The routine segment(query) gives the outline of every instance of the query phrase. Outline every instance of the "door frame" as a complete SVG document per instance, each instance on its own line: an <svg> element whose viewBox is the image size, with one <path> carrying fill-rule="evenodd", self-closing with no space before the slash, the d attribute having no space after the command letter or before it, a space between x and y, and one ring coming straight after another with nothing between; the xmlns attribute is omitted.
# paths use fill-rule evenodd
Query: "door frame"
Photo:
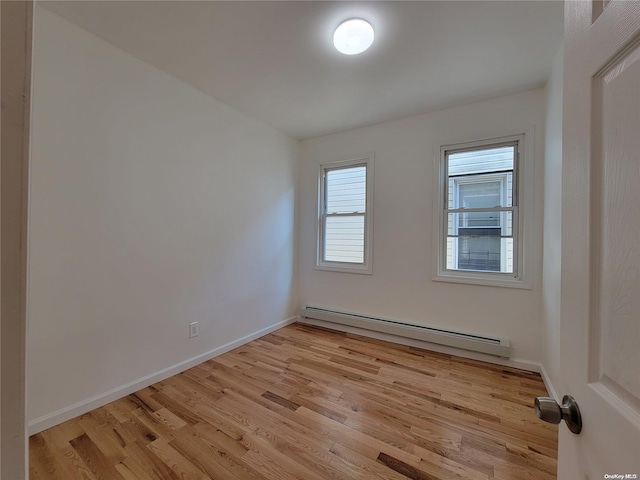
<svg viewBox="0 0 640 480"><path fill-rule="evenodd" d="M28 477L28 442L26 422L26 288L28 177L29 157L33 4L31 0L0 2L1 66L1 81L2 85L0 191L1 217L1 297L0 338L0 477L9 480L20 480Z"/></svg>

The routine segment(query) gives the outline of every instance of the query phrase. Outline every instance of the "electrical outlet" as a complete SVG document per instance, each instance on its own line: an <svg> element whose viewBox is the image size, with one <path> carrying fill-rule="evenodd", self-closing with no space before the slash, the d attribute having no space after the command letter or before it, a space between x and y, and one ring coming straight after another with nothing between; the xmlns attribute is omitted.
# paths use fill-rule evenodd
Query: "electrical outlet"
<svg viewBox="0 0 640 480"><path fill-rule="evenodd" d="M199 334L199 329L198 322L191 322L189 326L189 338L197 337Z"/></svg>

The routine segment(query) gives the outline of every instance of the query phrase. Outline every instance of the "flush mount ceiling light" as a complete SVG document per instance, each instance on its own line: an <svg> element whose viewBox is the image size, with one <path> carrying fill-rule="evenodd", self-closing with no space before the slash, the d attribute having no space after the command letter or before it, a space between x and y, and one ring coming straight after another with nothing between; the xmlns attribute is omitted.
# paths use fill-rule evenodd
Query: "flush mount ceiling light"
<svg viewBox="0 0 640 480"><path fill-rule="evenodd" d="M341 23L336 29L333 38L335 48L340 52L346 55L353 55L361 53L369 48L373 42L374 38L374 30L370 23L363 19L359 18L352 18Z"/></svg>

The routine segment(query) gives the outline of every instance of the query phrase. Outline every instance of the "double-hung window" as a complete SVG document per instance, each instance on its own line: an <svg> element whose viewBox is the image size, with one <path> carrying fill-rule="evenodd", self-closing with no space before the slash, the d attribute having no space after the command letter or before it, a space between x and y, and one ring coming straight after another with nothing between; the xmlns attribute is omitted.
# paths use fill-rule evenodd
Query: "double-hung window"
<svg viewBox="0 0 640 480"><path fill-rule="evenodd" d="M368 157L322 165L320 169L319 182L319 206L317 268L324 269L360 273L371 273L372 192L373 176L373 157Z"/></svg>
<svg viewBox="0 0 640 480"><path fill-rule="evenodd" d="M437 279L444 279L510 286L522 282L523 265L520 190L524 184L521 177L521 156L523 137L509 138L471 144L442 147L440 162L441 193L440 235Z"/></svg>

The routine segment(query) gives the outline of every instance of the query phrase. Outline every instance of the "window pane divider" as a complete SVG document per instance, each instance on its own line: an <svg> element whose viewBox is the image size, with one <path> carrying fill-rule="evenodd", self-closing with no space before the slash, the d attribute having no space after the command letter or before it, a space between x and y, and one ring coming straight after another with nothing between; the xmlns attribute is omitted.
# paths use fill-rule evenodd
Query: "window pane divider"
<svg viewBox="0 0 640 480"><path fill-rule="evenodd" d="M451 178L456 178L475 177L486 176L509 173L513 173L515 169L511 168L509 169L498 170L494 170L483 172L472 173L460 174L449 174L448 177Z"/></svg>
<svg viewBox="0 0 640 480"><path fill-rule="evenodd" d="M331 217L338 217L359 216L364 216L366 212L350 212L348 213L327 213L323 214L324 216Z"/></svg>
<svg viewBox="0 0 640 480"><path fill-rule="evenodd" d="M448 233L447 238L483 238L488 236L486 235L465 235L449 234ZM506 238L504 239L514 238L514 236L512 235L497 235L493 236L489 236L492 238Z"/></svg>
<svg viewBox="0 0 640 480"><path fill-rule="evenodd" d="M476 208L457 208L453 209L445 208L445 213L451 214L456 213L460 213L493 212L515 212L518 208L516 205L511 207L498 207Z"/></svg>

